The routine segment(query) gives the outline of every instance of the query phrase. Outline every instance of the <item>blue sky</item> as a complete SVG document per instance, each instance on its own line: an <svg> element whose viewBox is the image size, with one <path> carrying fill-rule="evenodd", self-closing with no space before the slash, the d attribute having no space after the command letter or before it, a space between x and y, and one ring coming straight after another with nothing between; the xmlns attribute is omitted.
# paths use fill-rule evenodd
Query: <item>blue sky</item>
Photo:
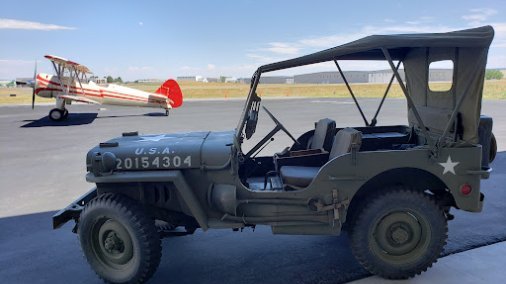
<svg viewBox="0 0 506 284"><path fill-rule="evenodd" d="M239 1L55 1L17 1L2 2L0 13L0 79L32 76L35 59L39 61L39 71L51 72L49 63L44 60L43 55L50 54L61 56L86 65L98 76L110 75L128 80L144 78L165 78L186 75L249 77L256 68L263 64L294 57L338 45L372 34L388 34L418 32L442 32L491 24L497 33L489 55L488 68L506 67L506 4L501 1L358 1L267 1L263 0ZM343 66L348 70L360 70L381 69L387 66L374 62L363 64L349 62ZM336 69L329 64L281 72L286 75Z"/></svg>

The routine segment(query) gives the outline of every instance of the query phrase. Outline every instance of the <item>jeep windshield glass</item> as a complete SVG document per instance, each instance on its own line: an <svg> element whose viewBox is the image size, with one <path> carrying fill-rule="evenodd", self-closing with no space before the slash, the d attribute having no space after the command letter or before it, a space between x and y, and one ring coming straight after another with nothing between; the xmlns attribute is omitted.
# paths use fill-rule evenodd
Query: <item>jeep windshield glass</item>
<svg viewBox="0 0 506 284"><path fill-rule="evenodd" d="M493 38L494 32L492 26L484 26L479 28L443 33L384 35L373 35L339 46L297 58L260 66L252 77L250 90L236 132L237 138L244 137L245 125L248 119L248 111L251 107L260 77L264 73L313 64L334 61L339 68L339 60L383 60L387 61L408 102L408 122L426 139L429 146L435 147L445 142L448 135L459 135L466 141L476 144L485 68L489 46ZM454 77L453 84L450 90L446 92L432 92L428 87L428 69L431 61L452 60L454 65ZM403 63L406 84L405 85L397 69L401 62ZM457 133L457 126L458 120L466 121L466 128ZM427 129L435 130L436 136L427 134ZM439 118L429 114L436 112L443 113ZM372 121L367 121L364 117L365 125L372 125Z"/></svg>

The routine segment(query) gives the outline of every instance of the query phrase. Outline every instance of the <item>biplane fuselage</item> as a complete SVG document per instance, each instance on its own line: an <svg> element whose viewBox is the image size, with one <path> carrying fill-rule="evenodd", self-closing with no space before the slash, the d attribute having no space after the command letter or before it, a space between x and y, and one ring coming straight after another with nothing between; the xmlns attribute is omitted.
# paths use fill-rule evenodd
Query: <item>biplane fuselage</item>
<svg viewBox="0 0 506 284"><path fill-rule="evenodd" d="M58 98L63 96L64 100L66 96L76 98L72 100L90 103L118 105L152 107L160 107L166 109L172 108L167 97L163 97L159 94L150 93L114 84L99 85L91 81L81 84L66 77L62 77L62 85L58 76L41 73L36 76L35 92L38 96L46 98ZM62 88L68 89L68 94Z"/></svg>

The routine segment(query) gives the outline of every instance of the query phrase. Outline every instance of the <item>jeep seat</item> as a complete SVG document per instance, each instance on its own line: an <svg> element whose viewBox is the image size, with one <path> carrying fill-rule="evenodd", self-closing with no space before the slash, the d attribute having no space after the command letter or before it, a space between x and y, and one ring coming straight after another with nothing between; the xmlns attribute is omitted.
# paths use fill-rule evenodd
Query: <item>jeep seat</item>
<svg viewBox="0 0 506 284"><path fill-rule="evenodd" d="M314 134L312 138L309 142L306 149L324 149L326 145L327 147L331 145L333 136L332 136L335 130L336 126L336 122L328 118L324 118L319 120L315 125L315 129Z"/></svg>
<svg viewBox="0 0 506 284"><path fill-rule="evenodd" d="M280 169L280 174L284 184L296 188L303 188L308 186L320 170L320 167L289 166L282 166ZM352 128L344 128L335 135L331 150L329 157L329 161L336 157L350 153L353 147L359 148L361 144L361 132Z"/></svg>

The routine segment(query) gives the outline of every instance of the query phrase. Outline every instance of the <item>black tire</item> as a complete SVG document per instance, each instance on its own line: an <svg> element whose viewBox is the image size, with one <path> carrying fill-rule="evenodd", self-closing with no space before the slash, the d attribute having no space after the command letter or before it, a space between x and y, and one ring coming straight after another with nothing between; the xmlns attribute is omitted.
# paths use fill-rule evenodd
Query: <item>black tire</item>
<svg viewBox="0 0 506 284"><path fill-rule="evenodd" d="M489 158L489 163L492 163L495 159L497 152L497 142L494 134L492 132L491 137L490 149Z"/></svg>
<svg viewBox="0 0 506 284"><path fill-rule="evenodd" d="M406 189L396 188L377 195L363 203L363 208L356 213L356 220L352 220L353 224L350 236L353 254L365 269L372 273L388 279L404 279L412 277L425 271L438 259L447 240L447 222L444 212L437 204L432 197L422 192Z"/></svg>
<svg viewBox="0 0 506 284"><path fill-rule="evenodd" d="M50 120L55 121L60 121L64 119L64 111L61 110L57 108L53 108L55 109L50 110L49 115Z"/></svg>
<svg viewBox="0 0 506 284"><path fill-rule="evenodd" d="M161 242L153 219L148 216L143 208L137 203L123 196L108 193L98 196L87 204L81 213L78 230L79 237L84 254L89 264L99 277L107 282L116 283L143 283L151 277L158 267L161 256Z"/></svg>

